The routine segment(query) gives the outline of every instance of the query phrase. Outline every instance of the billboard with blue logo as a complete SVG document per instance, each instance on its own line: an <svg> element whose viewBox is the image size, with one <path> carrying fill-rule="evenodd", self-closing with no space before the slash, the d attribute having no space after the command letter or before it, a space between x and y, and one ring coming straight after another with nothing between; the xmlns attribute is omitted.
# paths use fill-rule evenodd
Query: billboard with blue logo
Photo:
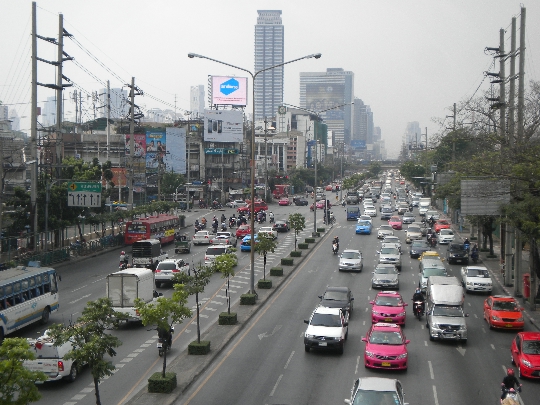
<svg viewBox="0 0 540 405"><path fill-rule="evenodd" d="M351 147L355 149L366 149L366 144L365 140L351 140Z"/></svg>
<svg viewBox="0 0 540 405"><path fill-rule="evenodd" d="M243 106L247 105L247 77L216 76L212 76L212 87L211 91L212 95L212 105L220 105Z"/></svg>

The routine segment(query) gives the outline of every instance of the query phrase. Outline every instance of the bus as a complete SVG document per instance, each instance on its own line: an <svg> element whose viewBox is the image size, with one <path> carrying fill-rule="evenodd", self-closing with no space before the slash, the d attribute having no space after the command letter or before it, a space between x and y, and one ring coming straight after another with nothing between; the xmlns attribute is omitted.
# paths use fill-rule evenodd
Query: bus
<svg viewBox="0 0 540 405"><path fill-rule="evenodd" d="M48 321L50 313L58 311L59 305L58 282L56 272L53 268L39 267L39 263L29 262L37 267L25 266L20 266L8 269L0 272L0 343L5 336L35 322L40 322L45 325Z"/></svg>
<svg viewBox="0 0 540 405"><path fill-rule="evenodd" d="M160 215L143 218L126 222L124 241L125 245L131 245L136 241L148 239L159 239L162 245L173 242L175 238L175 230L179 225L179 219L177 215L161 214Z"/></svg>

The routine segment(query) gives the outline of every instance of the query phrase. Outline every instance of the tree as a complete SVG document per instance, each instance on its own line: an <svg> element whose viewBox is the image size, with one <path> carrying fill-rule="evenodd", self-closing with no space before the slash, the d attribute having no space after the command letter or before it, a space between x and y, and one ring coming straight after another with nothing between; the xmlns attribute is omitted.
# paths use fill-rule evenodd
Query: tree
<svg viewBox="0 0 540 405"><path fill-rule="evenodd" d="M157 325L156 330L164 330L168 331L172 329L173 324L177 324L182 323L183 319L191 317L191 310L186 306L188 294L182 284L173 284L174 291L170 299L162 296L157 298L157 302L152 302L146 303L138 298L135 301L135 307L138 311L142 322L144 326L153 325ZM165 378L167 353L167 343L165 343L165 347L163 359L162 377Z"/></svg>
<svg viewBox="0 0 540 405"><path fill-rule="evenodd" d="M118 338L105 332L108 330L118 326L118 322L125 316L113 310L111 301L107 298L101 298L97 300L88 302L76 324L65 327L60 324L52 325L48 333L53 339L57 347L69 341L72 341L73 349L66 354L65 358L73 360L79 366L87 364L91 371L93 379L96 399L96 405L101 405L99 385L103 378L113 374L115 367L110 360L105 358L106 354L111 357L116 355L115 348L119 347L122 343Z"/></svg>
<svg viewBox="0 0 540 405"><path fill-rule="evenodd" d="M182 174L171 172L165 172L161 179L161 193L165 195L170 195L175 193L178 187L184 185L186 181L184 176Z"/></svg>
<svg viewBox="0 0 540 405"><path fill-rule="evenodd" d="M228 315L230 313L230 284L229 286L230 277L235 275L234 271L234 267L237 263L237 256L233 253L228 253L217 256L213 264L214 271L222 273L222 278L227 278Z"/></svg>
<svg viewBox="0 0 540 405"><path fill-rule="evenodd" d="M305 230L305 217L298 213L293 214L289 215L289 220L290 228L294 230L295 232L295 250L296 252L297 244L297 236L304 228Z"/></svg>
<svg viewBox="0 0 540 405"><path fill-rule="evenodd" d="M275 249L278 245L278 241L274 238L268 234L264 233L262 234L258 234L258 241L255 245L255 250L259 255L263 255L264 260L263 273L263 280L265 280L265 273L267 258L267 253L269 252L274 253Z"/></svg>
<svg viewBox="0 0 540 405"><path fill-rule="evenodd" d="M23 366L24 360L34 360L35 356L25 338L5 338L0 347L0 404L26 405L30 402L36 402L42 397L35 384L36 381L47 381L47 376L41 372L30 371Z"/></svg>

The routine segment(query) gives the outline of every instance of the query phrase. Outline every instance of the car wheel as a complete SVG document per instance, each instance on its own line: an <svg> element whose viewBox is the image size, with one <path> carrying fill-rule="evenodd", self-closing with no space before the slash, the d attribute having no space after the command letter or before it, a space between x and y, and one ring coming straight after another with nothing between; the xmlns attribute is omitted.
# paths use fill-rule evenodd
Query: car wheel
<svg viewBox="0 0 540 405"><path fill-rule="evenodd" d="M305 352L310 352L310 347L307 345L305 345Z"/></svg>
<svg viewBox="0 0 540 405"><path fill-rule="evenodd" d="M517 369L518 373L518 378L522 379L523 377L523 375L521 371L521 366L518 365Z"/></svg>
<svg viewBox="0 0 540 405"><path fill-rule="evenodd" d="M40 323L44 325L45 323L46 325L49 320L50 310L47 308L45 308L42 313L41 319Z"/></svg>
<svg viewBox="0 0 540 405"><path fill-rule="evenodd" d="M516 363L512 355L511 356L511 361L512 365L514 365L515 367Z"/></svg>
<svg viewBox="0 0 540 405"><path fill-rule="evenodd" d="M434 338L431 334L431 330L428 326L429 339L430 341L434 341Z"/></svg>
<svg viewBox="0 0 540 405"><path fill-rule="evenodd" d="M339 355L343 354L344 350L344 348L342 344L338 349L338 354L341 354Z"/></svg>
<svg viewBox="0 0 540 405"><path fill-rule="evenodd" d="M162 284L161 282L157 282L156 280L155 286L156 284L156 288L160 288Z"/></svg>
<svg viewBox="0 0 540 405"><path fill-rule="evenodd" d="M461 339L461 341L460 341L462 345L466 345L467 343L467 339Z"/></svg>
<svg viewBox="0 0 540 405"><path fill-rule="evenodd" d="M73 363L71 367L69 375L65 377L66 381L73 382L76 380L78 374L77 373L77 368L75 363Z"/></svg>

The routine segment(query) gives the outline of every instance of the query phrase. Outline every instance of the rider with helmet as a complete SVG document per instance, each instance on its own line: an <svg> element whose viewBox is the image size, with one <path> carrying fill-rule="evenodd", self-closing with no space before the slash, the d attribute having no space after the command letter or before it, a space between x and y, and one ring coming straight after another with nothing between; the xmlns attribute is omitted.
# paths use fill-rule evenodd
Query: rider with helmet
<svg viewBox="0 0 540 405"><path fill-rule="evenodd" d="M501 397L501 401L505 399L507 394L510 389L516 389L516 384L517 386L517 390L520 391L522 385L519 381L514 375L514 371L511 367L507 369L507 374L503 379L501 386L502 392Z"/></svg>
<svg viewBox="0 0 540 405"><path fill-rule="evenodd" d="M125 251L121 251L120 256L120 263L125 263L127 266L128 262L128 255L126 255Z"/></svg>

